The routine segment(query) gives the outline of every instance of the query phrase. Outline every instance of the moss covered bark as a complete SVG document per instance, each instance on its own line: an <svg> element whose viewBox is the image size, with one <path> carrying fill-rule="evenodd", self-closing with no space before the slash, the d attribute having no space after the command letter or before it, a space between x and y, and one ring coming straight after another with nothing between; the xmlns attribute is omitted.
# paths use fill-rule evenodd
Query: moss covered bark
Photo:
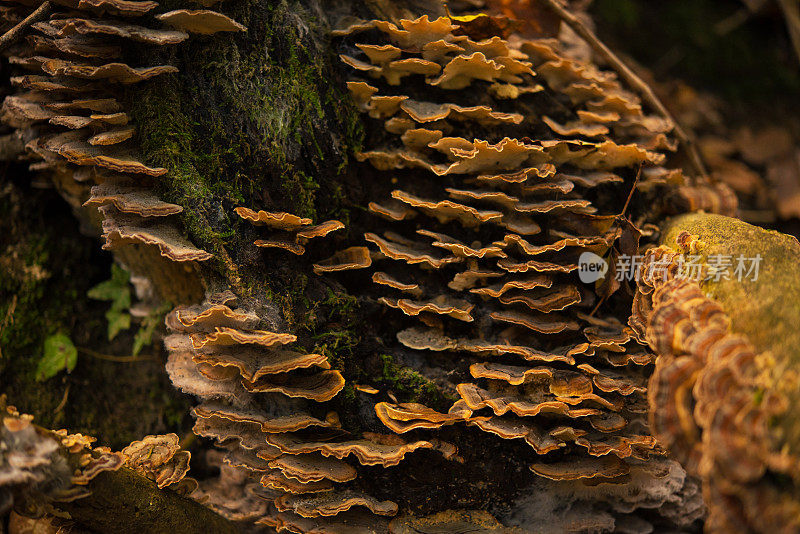
<svg viewBox="0 0 800 534"><path fill-rule="evenodd" d="M455 376L429 378L414 369L420 362L394 338L402 321L371 297L360 273L320 277L312 273L311 264L361 240L364 231L375 231L375 221L364 209L370 200L384 196L390 184L367 165L350 165L353 153L359 150L364 135L361 118L345 89L346 75L328 38L329 23L340 15L357 15L366 18L404 13L403 2L343 2L239 0L221 5L220 10L249 28L246 33L194 37L181 45L153 53L153 49L131 50L131 54L148 54L148 64L174 64L181 71L132 89L128 98L143 155L148 163L170 169L157 185L161 197L184 206L183 222L188 235L197 245L214 253L216 259L204 266L204 275L212 287L232 287L264 320L263 328L296 333L299 347L326 355L334 368L341 370L347 381L346 388L322 409L337 411L345 429L358 435L361 431L387 432L374 413L375 398L354 388L358 384L378 386L401 402L420 402L445 411L456 398L446 386L469 371L454 360ZM448 480L439 480L440 472L452 472L452 464L433 451L422 451L420 461L396 467L390 474L376 467L362 481L368 493L401 503L407 509L426 512L443 504L420 498L419 491L438 486L454 506L467 506L485 501L485 484L505 461L491 438L480 433L464 437L454 430L443 432L443 439L466 440L472 455L488 458L479 469L463 467ZM233 211L236 206L288 212L312 218L316 223L335 218L348 225L345 230L311 243L303 257L252 245L265 231L238 219ZM507 485L500 491L492 481L494 500L501 501L523 489L524 483ZM525 479L527 471L521 458L512 476ZM523 458L524 446L510 445ZM438 1L422 7L439 10ZM347 288L363 296L355 299Z"/></svg>
<svg viewBox="0 0 800 534"><path fill-rule="evenodd" d="M674 246L676 236L683 230L700 239L698 254L702 263L708 263L714 256L731 259L733 263L726 277L712 277L701 282L702 291L721 305L730 318L732 331L746 336L758 351L770 355L762 382L767 387L785 395L792 407L772 422L772 428L777 431L788 450L795 454L800 453L800 426L797 419L797 408L800 404L800 354L797 349L800 344L800 290L800 244L796 238L773 230L766 230L735 219L716 215L697 213L676 218L665 228L662 241L669 246ZM748 266L752 264L751 259L757 259L758 270L745 273L741 280L733 273L739 257L745 259Z"/></svg>
<svg viewBox="0 0 800 534"><path fill-rule="evenodd" d="M701 248L698 252L702 262L708 262L710 257L729 258L732 262L725 276L711 277L701 282L701 287L706 295L719 302L730 316L733 330L745 334L759 351L769 351L781 358L796 358L797 348L800 344L800 287L797 282L800 271L800 244L794 237L772 230L766 230L732 218L710 214L697 213L674 218L665 229L662 241L670 246L674 246L676 236L683 230L697 236L701 242ZM734 272L739 257L743 258L745 266L749 267L753 262L748 260L757 258L757 270L743 272L741 279Z"/></svg>
<svg viewBox="0 0 800 534"><path fill-rule="evenodd" d="M348 218L341 178L352 150L360 145L360 122L346 95L327 42L327 27L314 3L295 1L242 0L224 5L224 12L247 27L247 32L196 36L181 45L155 51L151 48L130 51L134 55L146 54L150 63L175 64L180 72L131 89L128 98L143 153L149 163L166 167L170 172L157 186L164 199L185 206L183 219L191 239L216 255L215 270L244 293L254 292L258 277L238 272L244 262L238 253L253 235L242 230L246 225L233 214L233 208L240 205L275 211L286 211L318 221L336 217L346 223Z"/></svg>
<svg viewBox="0 0 800 534"><path fill-rule="evenodd" d="M147 532L194 534L208 533L231 534L240 531L234 525L201 504L167 490L160 490L155 483L124 467L117 471L100 473L88 486L92 494L88 497L69 503L59 504L79 525L90 527L92 532L113 532L119 534L136 534Z"/></svg>
<svg viewBox="0 0 800 534"><path fill-rule="evenodd" d="M149 164L166 167L170 172L157 182L157 190L164 199L184 206L182 218L187 234L198 245L216 255L203 269L209 283L231 287L265 318L265 327L294 332L305 349L326 354L334 367L343 371L350 384L378 380L397 384L398 395L407 401L429 397L431 387L411 380L401 364L383 365L378 337L364 327L375 306L356 301L345 288L347 277L324 278L312 274L311 264L348 245L366 230L365 208L374 177L349 164L363 139L362 121L345 88L345 75L328 35L331 21L341 15L372 16L387 9L386 2L355 3L308 0L241 0L223 5L221 11L249 28L245 33L196 36L176 47L131 49L129 53L153 64L173 64L179 72L131 88L127 97L143 156ZM335 218L346 224L346 230L312 243L303 257L270 249L265 252L252 245L264 232L239 219L232 210L239 206L292 213L313 219L315 223ZM354 413L355 392L350 385L335 401L343 413ZM358 418L352 417L353 431L361 428Z"/></svg>
<svg viewBox="0 0 800 534"><path fill-rule="evenodd" d="M188 402L175 392L163 372L163 357L160 343L145 348L136 362L108 361L108 355L130 357L134 332L121 333L112 343L107 338L106 303L87 298L89 288L110 277L112 256L101 251L99 240L81 233L77 219L55 190L36 189L30 186L27 171L17 167L7 167L0 176L0 391L23 412L33 414L39 424L51 428L65 428L97 437L101 443L120 448L145 434L174 431L180 433L188 430ZM78 363L71 374L63 371L44 381L37 380L36 370L43 353L44 339L58 332L67 335L78 348Z"/></svg>

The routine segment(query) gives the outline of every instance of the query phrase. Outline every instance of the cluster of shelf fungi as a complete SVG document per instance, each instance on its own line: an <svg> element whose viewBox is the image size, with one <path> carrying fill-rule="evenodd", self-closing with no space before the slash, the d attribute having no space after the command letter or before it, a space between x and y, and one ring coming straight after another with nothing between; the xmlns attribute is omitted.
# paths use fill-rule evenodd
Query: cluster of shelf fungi
<svg viewBox="0 0 800 534"><path fill-rule="evenodd" d="M639 98L592 61L591 50L566 29L556 38L527 39L498 28L495 36L470 28L469 19L346 20L332 32L333 45L351 77L346 86L372 132L357 158L388 191L367 206L375 225L333 256L308 267L314 276L357 276L389 311L405 318L396 341L435 369L443 353L468 362L471 380L444 386L457 399L446 412L417 403L372 402L384 432L349 432L329 403L345 388L347 378L322 355L302 349L294 332L281 331L229 288L204 289L198 264L214 257L184 238L178 220L183 207L159 199L153 185L170 171L145 165L137 151L134 125L117 97L120 84L135 84L178 70L173 65L131 66L120 59L127 40L154 46L173 46L197 34L247 29L217 11L182 9L159 14L155 2L120 0L65 0L9 52L16 92L4 100L2 116L25 140L31 170L46 174L74 207L98 207L93 216L109 248L151 294L182 303L167 315L167 371L176 388L196 397L194 432L219 446L207 458L219 468L219 477L195 482L185 478L189 460L172 439L147 438L137 446L166 451L165 468L147 464L139 470L163 486L174 485L230 520L290 532L462 532L471 527L513 531L542 520L555 530L639 532L693 529L709 508L715 529L737 524L730 519L736 498L721 484L703 486L719 498L704 505L700 484L684 470L696 471L697 451L681 449L681 439L658 442L648 420L648 384L656 355L678 355L695 349L672 345L674 308L704 322L693 327L728 341L724 315L695 317L685 304L701 297L692 288L676 291L674 280L646 278L636 297L631 323L600 304L615 292L609 284L582 284L577 276L579 254L589 250L614 262L625 240L658 237L660 217L674 206L733 214L736 201L728 189L666 166L667 154L677 149L669 119L645 113ZM414 460L414 450L429 449L451 462L463 462L456 443L439 438L443 426L488 434L502 451L504 439L526 444L536 455L529 465L530 495L505 504L503 514L494 517L484 510L445 510L420 518L394 501L371 495L363 481L373 467L390 468ZM278 261L286 254L301 256L319 239L344 228L342 221L315 222L292 214L239 205L234 214L257 227L265 261ZM682 408L673 385L698 369L696 360L679 359L658 371L658 398L667 398L657 423L666 430L678 425ZM659 199L659 208L631 222L618 204L634 187L647 198ZM6 22L19 21L37 6L8 3L2 7ZM358 395L369 400L379 389L358 383Z"/></svg>

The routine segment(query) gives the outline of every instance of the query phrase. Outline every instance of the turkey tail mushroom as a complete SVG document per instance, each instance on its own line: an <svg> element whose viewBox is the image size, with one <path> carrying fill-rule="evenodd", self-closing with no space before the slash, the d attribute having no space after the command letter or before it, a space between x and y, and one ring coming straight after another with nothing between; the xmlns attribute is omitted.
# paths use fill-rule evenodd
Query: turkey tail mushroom
<svg viewBox="0 0 800 534"><path fill-rule="evenodd" d="M12 48L10 62L35 73L15 76L12 83L22 90L5 98L2 111L4 121L18 128L24 128L23 137L29 151L43 161L32 163L30 168L45 172L76 208L82 205L101 208L102 230L108 248L115 250L117 259L136 275L148 278L158 297L174 301L191 301L200 297L203 291L195 263L209 260L212 255L193 246L183 236L175 216L182 211L182 207L161 201L153 191L153 178L164 175L168 169L145 165L136 145L135 126L121 104L124 88L178 71L173 65L130 65L124 61L123 46L135 42L154 47L173 46L190 37L185 31L147 27L163 15L152 15L158 3L102 0L58 1L46 18L32 24L25 41ZM203 10L195 25L207 33L215 28L214 17L225 19L230 26L238 24L220 14ZM90 212L87 217L98 227L98 217ZM125 17L125 21L106 19L106 15ZM183 20L179 12L168 21ZM24 10L36 7L25 2Z"/></svg>
<svg viewBox="0 0 800 534"><path fill-rule="evenodd" d="M557 39L512 39L500 34L473 41L460 18L422 18L414 20L354 22L333 32L350 52L339 57L354 73L348 87L358 108L386 131L383 144L367 145L358 156L394 186L388 198L371 199L370 211L399 230L367 233L364 238L376 247L372 260L380 269L372 275L382 303L424 324L400 330L396 338L428 366L437 367L432 352L466 358L473 380L455 385L459 399L446 414L417 403L377 403L376 416L393 432L433 432L445 426L468 425L505 439L523 439L541 459L529 465L536 484L562 487L597 477L605 482L586 501L595 505L617 492L633 491L632 469L653 484L665 483L663 467L683 473L651 436L641 414L647 412L647 367L653 360L629 327L612 318L588 313L602 299L601 290L577 283L578 258L584 251L608 257L622 235L614 207L593 192L600 185L628 190L637 167L649 170L633 184L644 192L673 187L658 178L666 174L664 151L675 150L667 120L646 114L637 96L619 82L616 75L570 55L569 47ZM503 101L510 99L519 110L536 109L535 99L545 94L568 104L563 117L511 112ZM487 94L476 107L468 90L478 87ZM407 222L413 215L418 230L411 235ZM639 469L650 462L661 470ZM703 512L695 507L689 523ZM691 195L687 180L682 199Z"/></svg>
<svg viewBox="0 0 800 534"><path fill-rule="evenodd" d="M679 460L702 479L704 496L709 510L706 529L711 532L779 530L785 533L799 528L800 496L797 477L798 458L794 411L796 407L795 327L797 288L791 277L800 256L800 246L795 238L722 216L697 214L678 217L665 228L662 247L650 250L645 257L646 270L637 291L631 322L657 354L656 369L649 381L649 411L652 430ZM700 269L696 272L686 266L691 255ZM731 258L727 265L718 259ZM737 265L747 262L743 270Z"/></svg>
<svg viewBox="0 0 800 534"><path fill-rule="evenodd" d="M651 114L617 75L594 64L566 31L535 40L516 33L510 18L486 15L409 18L408 10L392 7L393 20L349 20L324 39L302 24L295 41L331 46L368 136L349 146L325 146L315 124L311 142L290 160L273 137L221 138L259 153L250 169L269 162L280 175L239 187L240 169L196 195L160 195L190 162L155 165L138 139L145 118L126 107L142 88L178 77L190 53L128 54L128 45L152 49L227 39L237 54L256 37L250 51L260 62L242 71L280 93L273 57L273 29L261 17L239 17L248 27L210 8L161 10L156 2L119 0L59 0L52 14L32 27L31 38L10 50L15 90L3 103L2 118L23 136L34 171L47 173L75 208L89 206L106 248L132 271L148 278L159 297L176 305L166 318L167 373L176 388L195 397L193 432L218 446L206 456L219 475L200 482L191 497L231 521L300 533L522 531L534 524L564 531L640 531L689 529L705 514L696 481L662 448L669 445L706 484L706 496L728 511L740 503L748 513L778 493L765 472L789 472L784 455L765 455L736 464L735 455L745 450L738 429L766 437L758 394L719 406L708 399L742 380L763 380L749 371L761 358L742 338L725 338L723 323L691 340L696 349L718 344L739 364L735 372L697 379L708 362L676 356L676 370L660 359L648 384L655 354L671 349L694 320L718 321L715 307L690 308L702 300L696 292L662 290L667 279L645 269L628 326L617 318L623 299L613 271L594 284L581 281L581 256L590 253L614 265L621 252L636 254L640 234L654 235L664 215L696 208L731 213L736 200L725 187L669 167L668 156L677 147L670 122ZM293 190L284 172L302 158L332 161L357 145L353 172L370 178L352 187L363 200L363 214L274 199ZM145 437L124 450L128 463L152 484L188 491L194 483L184 477L190 457L170 435ZM336 300L340 288L354 286L365 311L359 314L366 335L355 355L331 354L344 336L335 309L327 316L329 331L318 331L318 303ZM300 306L258 278L289 273L281 290L315 302L305 309L308 325L288 320ZM237 183L230 197L214 199L214 209L197 211L192 203L230 178ZM209 252L185 238L179 219L214 218L208 232L190 232ZM209 91L248 96L250 78ZM456 475L431 483L428 465L446 465ZM731 524L734 516L712 509L712 525ZM770 491L762 495L739 490L754 479ZM637 190L651 209L621 203ZM732 445L707 457L703 444L712 441ZM777 518L794 510L784 500L773 500ZM652 403L677 404L646 419ZM291 47L291 62L316 64ZM329 98L310 107L323 118ZM403 360L402 372L393 377L394 355ZM481 478L493 468L511 477ZM237 269L257 274L243 284ZM305 89L292 70L290 84ZM285 118L267 120L270 131ZM327 177L342 181L341 168ZM34 10L26 1L18 14ZM434 486L442 495L424 495Z"/></svg>
<svg viewBox="0 0 800 534"><path fill-rule="evenodd" d="M208 506L234 521L250 521L273 526L315 518L313 524L336 531L337 520L347 524L352 506L363 506L377 515L395 515L398 506L390 501L380 501L350 488L358 484L359 465L394 466L408 453L419 448L434 448L427 440L413 443L367 435L359 438L342 429L336 412L329 411L321 418L312 414L325 412L324 405L343 390L345 381L340 371L331 369L326 357L291 348L297 339L294 335L255 329L262 322L257 314L244 308L231 308L236 301L226 297L223 304L216 295L210 295L204 304L177 308L166 317L166 324L174 333L165 341L170 354L167 368L174 385L204 401L192 411L197 419L194 430L198 435L213 439L229 453L221 459L224 477L201 485L199 495L208 497ZM226 491L241 501L241 506L233 507L225 499ZM368 520L381 524L378 518Z"/></svg>

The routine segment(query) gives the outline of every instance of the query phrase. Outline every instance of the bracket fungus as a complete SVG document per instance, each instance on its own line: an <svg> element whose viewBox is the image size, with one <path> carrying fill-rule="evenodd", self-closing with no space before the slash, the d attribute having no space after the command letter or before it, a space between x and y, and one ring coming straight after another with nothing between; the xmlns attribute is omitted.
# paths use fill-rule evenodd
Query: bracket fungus
<svg viewBox="0 0 800 534"><path fill-rule="evenodd" d="M290 213L280 212L274 213L261 210L257 212L246 207L238 207L233 211L243 219L257 226L265 226L279 231L271 235L269 239L259 239L253 243L259 248L280 248L288 251L296 255L304 255L306 250L304 246L312 239L319 237L324 237L333 232L344 228L344 224L336 220L330 220L314 226L311 219L299 217Z"/></svg>
<svg viewBox="0 0 800 534"><path fill-rule="evenodd" d="M30 28L26 40L13 48L13 62L35 72L13 78L20 91L5 98L2 113L5 121L24 130L23 139L33 159L30 168L45 171L60 189L75 191L79 204L100 208L106 247L115 249L117 259L135 275L148 277L158 297L176 301L190 301L203 293L194 263L209 260L212 255L193 246L183 236L175 215L182 213L182 207L159 199L149 178L163 176L168 169L144 164L134 141L136 127L121 103L125 87L177 72L177 67L167 64L145 65L129 64L126 46L132 42L152 47L177 45L190 37L185 31L150 27L158 18L153 13L158 4L153 2L114 0L59 1L44 20L35 21ZM141 245L155 249L140 254ZM36 7L29 2L23 9L31 11Z"/></svg>
<svg viewBox="0 0 800 534"><path fill-rule="evenodd" d="M161 436L147 436L142 440L133 442L121 451L125 458L125 462L128 466L144 476L156 482L159 488L181 486L182 491L191 493L190 488L197 488L197 483L190 479L185 479L189 466L191 455L188 451L182 451L178 442L178 436L173 433Z"/></svg>
<svg viewBox="0 0 800 534"><path fill-rule="evenodd" d="M205 34L212 34L218 32L242 32L247 30L247 28L225 15L221 13L209 10L197 10L181 9L161 14L156 16L157 19L179 29L194 33Z"/></svg>
<svg viewBox="0 0 800 534"><path fill-rule="evenodd" d="M83 492L70 490L72 470L66 460L59 454L60 444L58 440L39 434L28 417L16 418L13 411L3 415L3 425L0 429L0 441L3 445L0 467L0 513L4 514L14 507L40 516L47 511L50 501L62 498L70 498L73 494L77 497L83 496Z"/></svg>
<svg viewBox="0 0 800 534"><path fill-rule="evenodd" d="M789 418L797 383L787 346L774 347L745 325L757 315L749 305L727 318L699 289L656 277L643 278L628 326L616 319L625 300L609 276L593 284L581 281L581 256L588 253L612 263L622 251L636 254L640 235L654 235L664 214L699 208L728 214L736 210L735 196L725 187L668 167L677 144L671 122L650 113L616 73L597 67L566 29L545 38L527 38L503 15L396 16L393 20L350 20L324 41L350 79L344 83L368 133L356 152L353 175L369 176L369 183L353 185L364 202L360 212L303 210L274 201L275 191L238 191L213 216L236 221L232 233L247 236L245 251L220 241L204 251L184 235L179 216L196 214L191 205L161 193L176 176L174 165L156 166L144 157L130 96L141 84L168 79L188 59L183 51L135 55L126 48L175 46L200 33L199 42L246 41L265 28L245 25L210 9L161 11L155 2L119 0L59 0L50 15L30 27L31 38L12 48L13 93L6 97L0 115L23 138L31 171L46 173L60 190L72 191L73 208L89 207L106 250L175 307L166 317L166 372L176 388L196 398L193 432L216 445L203 456L214 475L198 482L185 478L190 458L174 434L147 436L113 457L98 453L70 483L79 484L125 461L157 486L184 493L232 522L298 533L521 532L544 525L553 531L642 532L692 530L704 511L696 481L668 453L678 456L701 481L710 509L710 526L751 526L758 506L769 510L776 523L798 515L794 488L778 487L774 473L794 485L796 431ZM270 266L257 273L292 272L291 296L273 294L268 283L243 283L236 272L252 267L262 255ZM333 288L353 289L361 310L365 339L348 340L346 304L336 303ZM306 312L309 325L291 323L295 293L316 302ZM33 454L62 474L48 447L32 444ZM34 439L18 420L0 431ZM490 469L509 474L509 483L481 479ZM65 436L64 447L86 447L82 436ZM671 259L672 252L658 247L648 254ZM340 218L314 224L315 212ZM678 247L711 243L703 235ZM226 264L226 279L209 266ZM427 472L445 473L445 487ZM628 206L635 190L645 197ZM277 211L252 210L257 202Z"/></svg>
<svg viewBox="0 0 800 534"><path fill-rule="evenodd" d="M631 325L658 354L655 371L649 382L651 428L663 443L703 481L703 492L709 511L706 528L713 531L797 530L800 505L797 475L796 389L797 289L793 276L800 253L800 246L795 238L722 216L695 214L678 217L667 225L662 238L663 246L648 251L643 274L634 303ZM752 271L752 264L737 274L735 261L750 258L764 263L760 270ZM684 255L696 257L697 277L687 271ZM719 264L719 258L733 258L731 265Z"/></svg>
<svg viewBox="0 0 800 534"><path fill-rule="evenodd" d="M111 452L109 448L91 446L97 439L80 434L68 434L66 430L50 431L35 426L32 422L32 416L21 414L12 406L7 406L4 396L0 401L3 413L3 420L0 429L0 514L4 515L12 509L21 515L29 517L41 517L47 515L64 517L63 507L68 507L78 501L83 502L91 497L96 489L94 481L102 473L114 473L123 468L125 461L124 454Z"/></svg>
<svg viewBox="0 0 800 534"><path fill-rule="evenodd" d="M345 382L340 370L333 370L325 357L291 349L297 336L254 329L261 322L256 313L245 309L232 309L233 300L222 304L211 298L201 305L176 309L167 316L166 324L173 333L166 342L170 355L168 370L175 385L204 401L192 411L197 419L194 432L213 439L231 452L222 460L241 477L235 494L248 503L254 519L271 525L280 519L253 503L271 501L279 513L292 513L307 518L340 516L356 505L365 506L376 514L395 515L398 506L390 501L380 501L345 488L358 482L359 469L349 460L351 456L361 465L397 465L407 453L419 448L433 448L431 442L408 443L404 440L384 440L379 437L356 437L341 429L336 412L329 412L324 420L311 415L341 391ZM240 509L233 509L219 502L213 509L233 520L247 520ZM204 488L202 483L198 494L213 491L219 499L219 489Z"/></svg>
<svg viewBox="0 0 800 534"><path fill-rule="evenodd" d="M389 198L373 198L369 211L388 222L392 230L365 233L365 239L376 247L374 281L380 302L424 324L400 330L396 338L430 369L443 354L466 360L473 380L454 385L459 398L446 414L421 404L378 402L374 408L379 419L394 433L428 433L447 427L467 425L504 439L523 439L541 459L529 464L537 485L563 488L602 479L591 496L572 497L583 506L604 508L617 492L637 492L634 485L667 483L660 470L639 470L635 483L630 472L651 460L683 473L655 441L642 414L647 410L647 367L654 359L627 327L612 318L594 317L588 312L603 298L598 290L576 283L579 255L585 251L606 257L624 235L615 207L594 192L601 186L629 190L636 167L650 170L632 185L643 191L665 189L677 195L677 188L657 178L666 174L664 150L673 150L670 123L645 113L639 99L609 72L570 54L570 48L558 39L507 39L499 33L479 42L456 30L460 19L422 17L415 20L356 22L334 32L352 52L340 58L354 73L348 86L360 110L385 126L381 144L365 146L358 158L403 187L392 190ZM501 100L511 97L517 103L532 101L542 91L568 103L565 115L538 117L513 112ZM390 65L416 58L441 66L441 73L407 72L394 78ZM695 498L696 487L687 482L671 487L675 499ZM702 512L695 508L671 528L684 528ZM489 88L478 107L469 96L474 87ZM616 510L609 520L621 528L626 520ZM661 516L664 526L675 519ZM531 130L544 137L530 139Z"/></svg>

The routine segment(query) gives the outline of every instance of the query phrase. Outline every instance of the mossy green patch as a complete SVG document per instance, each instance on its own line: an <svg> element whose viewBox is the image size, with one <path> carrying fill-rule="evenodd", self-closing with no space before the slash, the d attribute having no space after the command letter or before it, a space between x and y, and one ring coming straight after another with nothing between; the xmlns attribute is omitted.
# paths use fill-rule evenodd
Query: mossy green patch
<svg viewBox="0 0 800 534"><path fill-rule="evenodd" d="M85 249L75 248L75 236L72 232L73 223L66 227L54 227L48 224L44 217L35 212L54 209L54 199L42 194L29 197L13 184L0 182L3 188L0 198L0 273L0 352L3 356L1 365L20 358L25 363L32 376L37 359L42 353L42 343L45 338L59 332L70 332L74 323L75 303L80 301L92 269L84 268L92 259L92 254Z"/></svg>
<svg viewBox="0 0 800 534"><path fill-rule="evenodd" d="M765 366L763 380L768 381L764 386L787 397L790 408L775 420L781 439L795 453L800 450L800 425L797 418L797 409L800 405L800 391L797 386L800 369L800 330L797 326L800 321L800 244L795 237L750 225L740 220L713 214L696 213L677 217L664 227L662 239L664 244L674 247L676 236L683 230L699 238L700 263L708 263L710 257L719 256L732 259L733 265L726 277L704 279L700 283L703 292L722 306L731 321L731 331L745 335L758 352L771 354L771 358L760 359L759 364ZM757 257L758 271L734 275L734 269L739 257L747 261L749 267Z"/></svg>
<svg viewBox="0 0 800 534"><path fill-rule="evenodd" d="M352 359L362 338L358 333L358 306L356 298L348 294L344 290L336 291L326 287L327 296L324 300L316 301L307 307L302 322L303 327L309 331L310 338L315 344L313 351L325 354L333 367L354 376L359 372Z"/></svg>
<svg viewBox="0 0 800 534"><path fill-rule="evenodd" d="M134 362L111 361L117 356L129 356L133 342L133 333L122 332L110 343L107 336L106 303L88 298L87 293L91 287L111 277L111 255L101 251L97 240L82 234L72 211L54 190L32 189L24 169L13 169L0 178L0 384L9 401L22 411L34 415L37 423L50 428L65 428L97 437L102 444L120 447L146 434L188 431L188 403L176 393L164 374L160 351L153 351ZM45 342L58 332L69 337L77 351L77 358L64 363L58 373L43 373L44 381L37 381L36 373L45 351ZM12 182L9 177L19 177L19 183Z"/></svg>
<svg viewBox="0 0 800 534"><path fill-rule="evenodd" d="M345 184L361 185L349 163L352 152L360 150L364 134L361 117L345 88L342 68L327 35L328 29L315 15L321 6L313 0L237 0L221 5L220 10L247 27L247 33L195 36L181 45L156 51L147 46L129 53L148 56L151 64L175 64L180 72L131 88L127 98L145 162L169 169L157 182L157 190L165 200L182 205L184 226L194 243L215 254L211 269L226 278L228 285L243 297L264 305L271 326L298 335L297 347L326 355L333 368L341 371L349 383L330 405L341 414L355 412L358 397L351 384L380 381L400 397L447 408L435 385L412 370L395 364L384 366L384 373L372 377L381 366L376 340L364 336L375 329L365 323L364 311L339 283L311 274L311 264L346 246L345 236L354 229L350 227L355 191L345 190ZM270 229L254 227L238 218L233 210L238 206L275 211L285 211L320 222L335 218L346 224L346 230L309 244L305 255L298 257L280 249L257 249L252 242L270 234ZM177 0L169 0L163 8L177 7ZM355 430L359 423L354 419L347 428Z"/></svg>
<svg viewBox="0 0 800 534"><path fill-rule="evenodd" d="M165 167L169 171L156 185L164 199L184 206L183 221L194 243L216 254L215 269L223 274L242 265L236 257L242 223L232 211L237 205L273 211L286 211L318 221L328 218L347 216L339 179L346 166L349 153L359 146L363 135L358 115L339 82L337 67L327 42L326 30L301 1L242 0L225 4L222 10L249 29L241 34L220 33L210 36L195 36L179 46L155 51L150 47L133 50L129 53L150 56L150 62L178 65L180 72L131 88L127 97L143 155L148 164Z"/></svg>
<svg viewBox="0 0 800 534"><path fill-rule="evenodd" d="M746 334L759 351L768 350L784 359L795 359L800 341L800 329L795 327L800 321L800 286L797 281L800 274L800 243L792 236L754 226L737 219L711 214L696 213L678 217L670 221L664 229L662 242L674 247L676 235L683 230L698 237L702 243L698 254L703 262L708 262L709 256L718 256L732 260L727 275L700 281L704 294L721 303L731 318L733 330ZM758 266L751 272L734 273L740 256L749 272L750 267Z"/></svg>
<svg viewBox="0 0 800 534"><path fill-rule="evenodd" d="M383 353L380 357L382 365L382 374L379 380L382 385L396 396L399 402L411 402L420 403L432 408L446 412L455 400L444 395L435 383L414 369L398 364L392 356Z"/></svg>

